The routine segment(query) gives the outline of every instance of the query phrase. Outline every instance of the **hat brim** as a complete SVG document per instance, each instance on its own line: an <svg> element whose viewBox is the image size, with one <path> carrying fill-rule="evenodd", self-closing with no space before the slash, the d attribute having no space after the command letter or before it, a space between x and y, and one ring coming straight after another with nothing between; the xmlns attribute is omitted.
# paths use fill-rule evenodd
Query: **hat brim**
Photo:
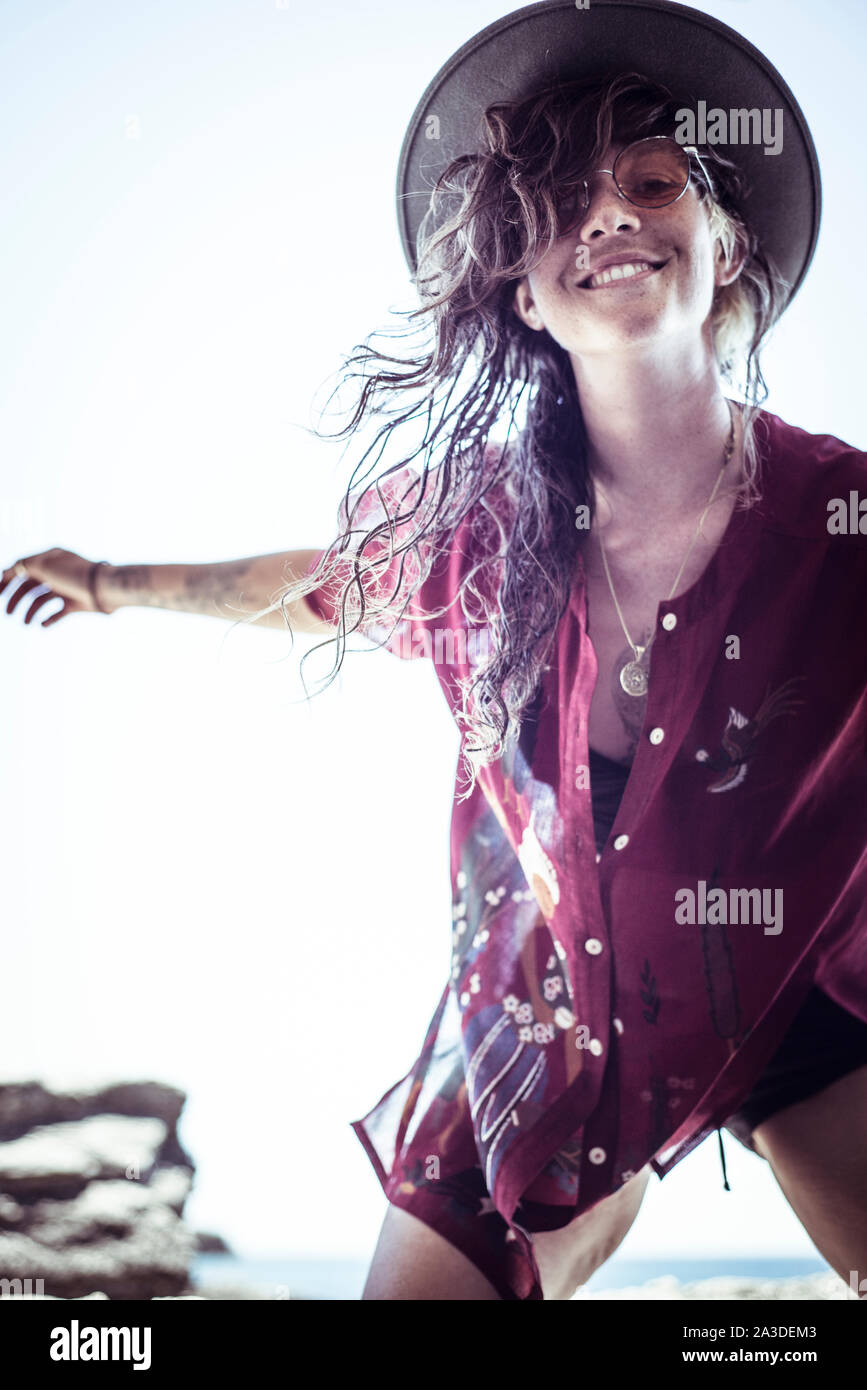
<svg viewBox="0 0 867 1390"><path fill-rule="evenodd" d="M816 151L804 114L780 74L758 50L734 30L710 16L667 0L590 0L589 9L578 9L573 0L544 0L515 11L477 33L442 66L421 97L404 136L397 176L397 213L404 252L413 273L417 267L417 234L436 180L453 157L480 150L480 120L487 105L520 97L553 80L591 77L617 71L637 71L665 84L683 105L694 111L701 100L710 108L783 110L783 142L779 154L766 154L763 144L722 144L718 148L744 172L747 187L743 211L765 250L789 284L787 306L803 281L815 251L821 215L821 181Z"/></svg>

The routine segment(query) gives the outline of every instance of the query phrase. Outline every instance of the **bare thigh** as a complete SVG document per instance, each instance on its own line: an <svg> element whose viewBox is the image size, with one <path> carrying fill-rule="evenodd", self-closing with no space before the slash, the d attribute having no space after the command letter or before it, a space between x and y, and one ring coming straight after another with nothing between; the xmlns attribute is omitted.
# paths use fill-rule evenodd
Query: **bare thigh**
<svg viewBox="0 0 867 1390"><path fill-rule="evenodd" d="M805 1100L781 1110L757 1127L752 1136L757 1149L768 1161L783 1192L821 1254L848 1285L855 1271L860 1281L867 1280L867 1066L862 1066Z"/></svg>
<svg viewBox="0 0 867 1390"><path fill-rule="evenodd" d="M498 1300L500 1295L469 1257L421 1220L393 1205L388 1206L361 1300ZM650 1172L648 1167L613 1194L558 1231L538 1233L531 1237L545 1299L568 1299L615 1250L636 1216Z"/></svg>
<svg viewBox="0 0 867 1390"><path fill-rule="evenodd" d="M620 1244L636 1217L651 1173L650 1167L646 1166L618 1190L559 1230L534 1234L532 1241L545 1299L566 1300L600 1268Z"/></svg>
<svg viewBox="0 0 867 1390"><path fill-rule="evenodd" d="M471 1260L434 1229L402 1208L389 1203L362 1296L362 1300L497 1300L500 1295Z"/></svg>

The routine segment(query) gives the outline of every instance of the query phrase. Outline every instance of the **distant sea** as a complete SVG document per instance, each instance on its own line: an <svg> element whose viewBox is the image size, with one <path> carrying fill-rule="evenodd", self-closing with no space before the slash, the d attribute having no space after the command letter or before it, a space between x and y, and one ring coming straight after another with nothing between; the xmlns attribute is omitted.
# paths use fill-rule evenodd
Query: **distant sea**
<svg viewBox="0 0 867 1390"><path fill-rule="evenodd" d="M193 1281L195 1285L255 1288L267 1298L282 1299L295 1297L319 1300L354 1301L360 1298L369 1262L365 1260L292 1258L247 1259L217 1255L201 1255L193 1265ZM821 1258L795 1258L683 1259L657 1260L619 1259L615 1256L587 1282L586 1289L596 1291L639 1285L664 1275L674 1276L681 1284L727 1275L778 1279L825 1272L830 1268Z"/></svg>

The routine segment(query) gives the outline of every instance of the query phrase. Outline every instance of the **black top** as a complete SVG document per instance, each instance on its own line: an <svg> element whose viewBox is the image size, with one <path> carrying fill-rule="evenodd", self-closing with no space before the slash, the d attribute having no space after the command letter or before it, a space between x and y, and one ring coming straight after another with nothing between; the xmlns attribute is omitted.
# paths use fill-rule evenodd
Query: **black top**
<svg viewBox="0 0 867 1390"><path fill-rule="evenodd" d="M589 753L590 784L597 853L601 852L613 826L631 769L631 765L623 765L590 748Z"/></svg>

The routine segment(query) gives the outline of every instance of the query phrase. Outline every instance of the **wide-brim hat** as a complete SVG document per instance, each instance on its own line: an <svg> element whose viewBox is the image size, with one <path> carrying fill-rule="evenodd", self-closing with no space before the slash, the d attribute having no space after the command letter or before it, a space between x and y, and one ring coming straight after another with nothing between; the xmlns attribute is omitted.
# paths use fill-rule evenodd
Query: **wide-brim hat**
<svg viewBox="0 0 867 1390"><path fill-rule="evenodd" d="M815 251L821 215L821 182L816 150L804 115L782 76L761 52L733 29L706 14L667 0L590 0L586 9L574 0L544 0L508 14L470 38L437 72L417 104L403 141L397 177L397 211L404 252L413 273L417 268L417 236L435 181L453 157L481 150L481 117L487 105L523 97L551 81L587 78L634 70L667 86L682 105L700 116L702 102L706 111L782 111L782 143L778 153L765 153L765 144L719 142L719 151L736 164L746 177L743 214L790 287L785 306L802 283ZM727 125L717 125L714 135L734 133ZM733 130L737 138L745 134L745 127Z"/></svg>

